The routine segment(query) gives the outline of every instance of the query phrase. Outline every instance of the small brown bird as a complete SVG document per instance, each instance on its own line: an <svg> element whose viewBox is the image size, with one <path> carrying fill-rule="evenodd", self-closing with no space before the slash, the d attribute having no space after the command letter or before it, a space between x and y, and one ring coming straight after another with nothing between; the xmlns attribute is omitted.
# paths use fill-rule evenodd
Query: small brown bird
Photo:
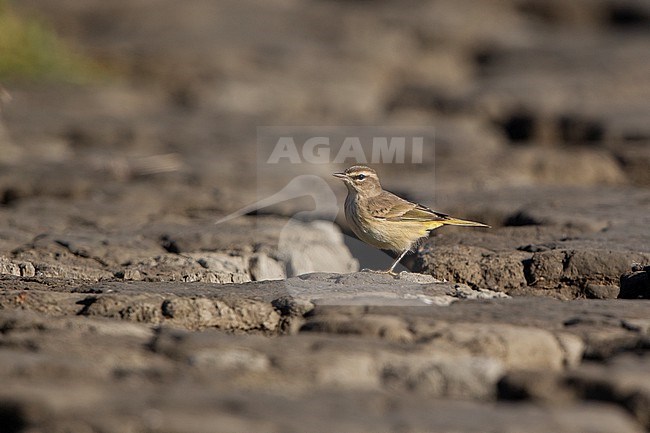
<svg viewBox="0 0 650 433"><path fill-rule="evenodd" d="M363 241L379 249L390 250L398 254L397 258L386 272L394 275L394 268L408 252L414 249L420 241L429 236L431 231L443 225L450 225L480 227L490 227L481 223L457 219L442 213L434 211L422 205L405 200L388 191L383 190L375 170L360 164L349 168L343 172L332 174L344 182L348 190L348 194L345 201L345 212L346 218L353 232Z"/></svg>

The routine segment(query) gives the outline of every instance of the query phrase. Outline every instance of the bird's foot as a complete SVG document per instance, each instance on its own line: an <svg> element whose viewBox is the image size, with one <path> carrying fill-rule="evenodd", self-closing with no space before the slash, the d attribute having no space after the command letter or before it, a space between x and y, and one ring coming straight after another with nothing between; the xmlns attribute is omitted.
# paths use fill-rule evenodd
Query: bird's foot
<svg viewBox="0 0 650 433"><path fill-rule="evenodd" d="M374 270L365 268L361 270L361 272L365 272L379 274L387 274L392 276L396 278L399 278L399 274L391 270Z"/></svg>

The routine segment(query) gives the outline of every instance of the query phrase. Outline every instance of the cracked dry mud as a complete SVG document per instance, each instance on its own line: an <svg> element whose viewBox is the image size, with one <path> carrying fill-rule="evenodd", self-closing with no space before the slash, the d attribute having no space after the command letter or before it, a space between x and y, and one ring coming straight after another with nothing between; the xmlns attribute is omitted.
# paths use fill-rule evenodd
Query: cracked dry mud
<svg viewBox="0 0 650 433"><path fill-rule="evenodd" d="M448 0L399 2L136 0L104 2L83 0L9 2L18 12L38 16L79 49L121 76L83 85L52 83L1 83L13 99L1 107L0 128L0 432L5 433L72 433L334 432L650 432L650 62L650 7L643 0L487 1L478 6ZM387 189L452 215L489 223L493 229L442 228L405 260L400 277L357 271L362 268L387 268L392 258L354 241L340 211L333 224L321 215L290 218L314 206L313 200L297 198L217 225L215 221L282 188L299 175L314 174L328 180L341 205L345 191L329 174L345 168L342 164L291 164L266 167L256 157L266 151L256 135L258 125L429 125L435 128L435 149L418 165L385 164L377 168Z"/></svg>

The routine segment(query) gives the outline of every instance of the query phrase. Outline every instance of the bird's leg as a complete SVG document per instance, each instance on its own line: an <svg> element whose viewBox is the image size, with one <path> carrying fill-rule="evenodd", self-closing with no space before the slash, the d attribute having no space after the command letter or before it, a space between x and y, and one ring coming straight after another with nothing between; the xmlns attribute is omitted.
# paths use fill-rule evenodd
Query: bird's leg
<svg viewBox="0 0 650 433"><path fill-rule="evenodd" d="M401 260L409 251L410 250L405 250L405 251L401 253L397 259L392 263L391 267L387 270L380 270L362 269L361 272L366 272L384 274L389 274L395 276L399 275L398 274L394 272L394 269Z"/></svg>
<svg viewBox="0 0 650 433"><path fill-rule="evenodd" d="M410 250L408 249L400 254L397 259L393 262L391 266L386 272L392 275L396 275L394 271L394 269L397 265L408 252Z"/></svg>

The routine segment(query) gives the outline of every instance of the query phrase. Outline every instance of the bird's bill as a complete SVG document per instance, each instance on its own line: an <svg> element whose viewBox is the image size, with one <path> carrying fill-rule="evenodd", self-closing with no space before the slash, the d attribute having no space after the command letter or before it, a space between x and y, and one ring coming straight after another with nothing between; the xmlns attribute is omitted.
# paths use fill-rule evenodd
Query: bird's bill
<svg viewBox="0 0 650 433"><path fill-rule="evenodd" d="M345 173L341 172L336 172L338 173L333 173L333 176L340 179L346 179L347 177L347 175Z"/></svg>

